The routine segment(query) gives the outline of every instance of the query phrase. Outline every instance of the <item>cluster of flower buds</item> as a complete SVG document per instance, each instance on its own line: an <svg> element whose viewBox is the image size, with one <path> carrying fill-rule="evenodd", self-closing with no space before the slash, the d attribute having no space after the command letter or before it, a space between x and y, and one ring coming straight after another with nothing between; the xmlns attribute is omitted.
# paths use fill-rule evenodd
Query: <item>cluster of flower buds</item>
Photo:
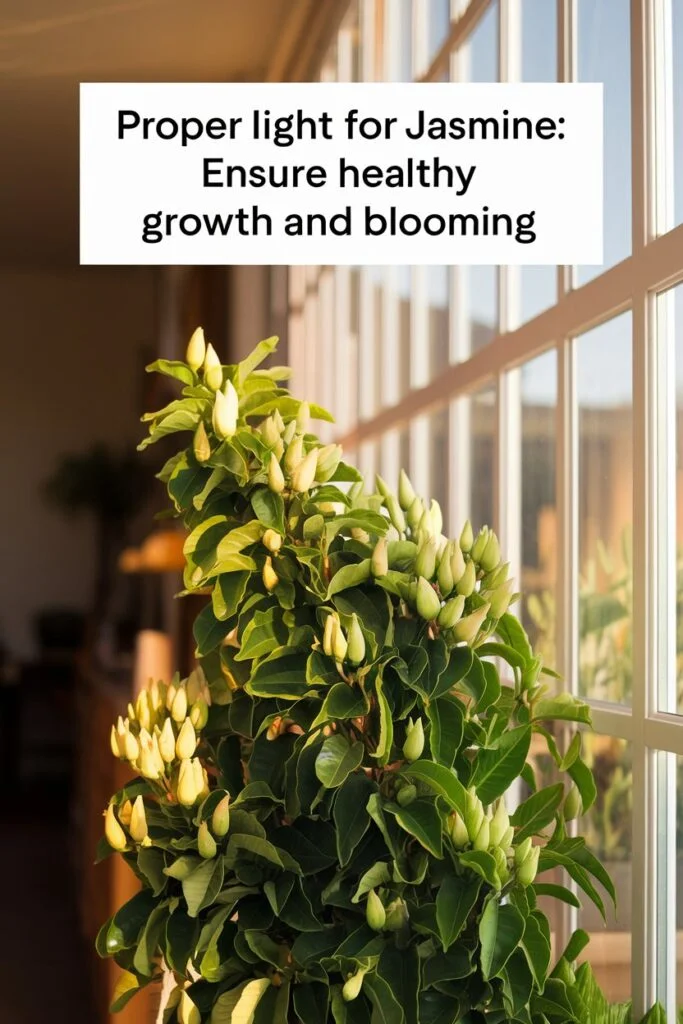
<svg viewBox="0 0 683 1024"><path fill-rule="evenodd" d="M503 798L499 800L495 810L485 809L475 790L472 786L468 791L464 817L454 810L449 818L449 833L452 841L457 850L471 849L490 853L494 858L501 887L507 883L513 871L518 882L524 886L531 885L536 875L541 847L533 846L532 839L528 838L514 847L514 832Z"/></svg>
<svg viewBox="0 0 683 1024"><path fill-rule="evenodd" d="M199 823L197 840L199 853L202 858L208 860L212 859L216 856L218 848L217 840L223 838L229 830L230 812L230 795L226 793L221 799L214 809L210 820L203 820Z"/></svg>
<svg viewBox="0 0 683 1024"><path fill-rule="evenodd" d="M119 852L128 848L131 843L146 847L152 845L149 836L145 807L142 795L138 795L133 802L127 798L117 809L111 801L105 813L105 836L111 848Z"/></svg>
<svg viewBox="0 0 683 1024"><path fill-rule="evenodd" d="M352 614L348 629L345 633L340 621L339 616L336 612L330 612L325 620L322 645L324 653L329 657L333 657L339 665L347 664L352 667L356 667L362 663L366 655L366 645L365 638L356 614Z"/></svg>
<svg viewBox="0 0 683 1024"><path fill-rule="evenodd" d="M399 931L407 922L409 918L408 907L404 900L399 897L392 900L385 906L379 894L372 888L368 893L366 905L366 922L371 929L378 932L384 931L391 932Z"/></svg>
<svg viewBox="0 0 683 1024"><path fill-rule="evenodd" d="M424 750L425 738L422 720L418 717L415 723L412 718L408 718L406 725L406 737L403 745L402 752L405 759L410 762L418 760L421 756ZM406 798L404 796L404 807Z"/></svg>
<svg viewBox="0 0 683 1024"><path fill-rule="evenodd" d="M141 691L134 704L129 704L127 717L119 717L110 734L111 750L115 757L128 761L132 768L149 781L158 783L183 806L192 807L208 790L208 780L199 760L195 756L201 731L207 724L211 695L203 673L198 669L193 672L187 680L175 681L167 686L160 682L153 682L148 689Z"/></svg>
<svg viewBox="0 0 683 1024"><path fill-rule="evenodd" d="M265 419L258 430L262 440L270 451L267 467L268 485L273 492L280 493L288 489L295 493L308 492L315 482L324 483L334 475L341 459L342 451L340 445L332 444L306 449L305 438L310 419L310 408L304 401L299 408L296 418L285 424L280 413L276 411Z"/></svg>
<svg viewBox="0 0 683 1024"><path fill-rule="evenodd" d="M453 643L472 643L488 635L516 597L512 581L508 579L509 565L501 562L500 545L494 532L485 527L475 536L468 520L457 540L450 540L442 534L443 518L438 502L434 501L428 506L417 496L407 475L401 471L397 500L381 477L377 477L377 486L393 530L400 539L410 538L416 549L412 571L413 579L400 584L401 594L406 604L427 622L434 622ZM383 538L377 544L372 555L371 570L374 577L385 576L388 570L387 543Z"/></svg>

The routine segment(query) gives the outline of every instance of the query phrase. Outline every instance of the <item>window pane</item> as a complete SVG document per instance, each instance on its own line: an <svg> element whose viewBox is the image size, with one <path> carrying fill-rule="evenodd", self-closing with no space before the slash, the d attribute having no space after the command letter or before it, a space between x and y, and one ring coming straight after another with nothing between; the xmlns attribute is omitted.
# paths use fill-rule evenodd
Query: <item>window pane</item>
<svg viewBox="0 0 683 1024"><path fill-rule="evenodd" d="M494 526L494 496L495 436L497 408L495 387L489 385L471 396L469 400L471 428L470 490L470 519L475 533L484 525Z"/></svg>
<svg viewBox="0 0 683 1024"><path fill-rule="evenodd" d="M426 281L428 308L429 368L431 378L437 377L448 364L449 360L449 268L445 266L432 266L426 268Z"/></svg>
<svg viewBox="0 0 683 1024"><path fill-rule="evenodd" d="M455 303L457 357L461 360L465 359L489 343L498 334L498 277L497 268L492 266L462 266L457 269L457 299Z"/></svg>
<svg viewBox="0 0 683 1024"><path fill-rule="evenodd" d="M555 593L557 536L555 466L557 383L557 356L553 350L524 365L521 371L521 420L522 442L521 479L521 554L522 568L521 589L525 597L520 609L521 618L543 663L551 667L556 664L555 647Z"/></svg>
<svg viewBox="0 0 683 1024"><path fill-rule="evenodd" d="M555 82L557 77L557 5L546 0L522 0L521 12L522 28L522 80L529 82Z"/></svg>
<svg viewBox="0 0 683 1024"><path fill-rule="evenodd" d="M578 925L590 934L591 940L584 953L608 999L615 1002L629 1000L631 991L631 976L632 776L632 754L630 744L623 740L596 734L584 734L583 741L584 758L594 774L598 791L596 803L578 822L578 834L585 837L588 847L610 874L616 889L618 909L616 913L607 894L597 885L605 904L607 920L605 924L598 910L587 898L582 896L582 908L578 914Z"/></svg>
<svg viewBox="0 0 683 1024"><path fill-rule="evenodd" d="M631 313L626 313L581 336L577 341L577 390L579 409L579 553L580 582L579 605L579 689L583 695L615 702L630 703L632 676L631 630L632 610L631 529L633 483L631 349Z"/></svg>
<svg viewBox="0 0 683 1024"><path fill-rule="evenodd" d="M520 288L519 323L524 323L556 303L557 299L557 272L554 266L531 265L520 268L521 284Z"/></svg>
<svg viewBox="0 0 683 1024"><path fill-rule="evenodd" d="M461 75L464 81L481 82L499 81L498 62L498 4L495 0L488 8L469 38L461 48Z"/></svg>
<svg viewBox="0 0 683 1024"><path fill-rule="evenodd" d="M411 268L407 266L397 267L398 281L398 326L399 348L398 385L399 397L405 397L410 387L410 349L411 327L411 299L412 279Z"/></svg>
<svg viewBox="0 0 683 1024"><path fill-rule="evenodd" d="M578 267L578 283L582 284L631 253L631 185L630 68L630 4L621 0L578 0L578 81L604 82L604 263L602 267Z"/></svg>
<svg viewBox="0 0 683 1024"><path fill-rule="evenodd" d="M450 0L430 0L427 10L428 20L428 62L430 63L447 38L450 27Z"/></svg>
<svg viewBox="0 0 683 1024"><path fill-rule="evenodd" d="M430 470L430 496L440 504L443 515L445 533L449 519L449 466L448 443L448 409L444 408L433 414L430 418L430 443L429 448Z"/></svg>
<svg viewBox="0 0 683 1024"><path fill-rule="evenodd" d="M359 340L360 332L360 268L352 267L350 271L348 325L349 351L350 368L349 375L351 381L359 379L360 370L359 366L360 362ZM351 426L355 425L359 418L359 396L360 390L358 386L350 387L350 412Z"/></svg>

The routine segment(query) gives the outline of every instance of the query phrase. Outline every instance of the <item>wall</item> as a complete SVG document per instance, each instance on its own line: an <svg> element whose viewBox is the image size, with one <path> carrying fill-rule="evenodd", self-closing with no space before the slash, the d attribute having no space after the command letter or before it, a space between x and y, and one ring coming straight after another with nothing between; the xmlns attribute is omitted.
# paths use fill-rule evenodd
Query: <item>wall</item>
<svg viewBox="0 0 683 1024"><path fill-rule="evenodd" d="M0 340L0 432L3 469L0 512L0 639L16 656L29 657L33 648L31 617L40 608L59 606L87 608L92 583L93 536L88 520L67 520L43 500L40 486L53 471L60 456L85 450L95 442L133 446L140 435L144 361L154 346L155 271L134 269L84 268L62 272L0 272L0 309L2 313Z"/></svg>

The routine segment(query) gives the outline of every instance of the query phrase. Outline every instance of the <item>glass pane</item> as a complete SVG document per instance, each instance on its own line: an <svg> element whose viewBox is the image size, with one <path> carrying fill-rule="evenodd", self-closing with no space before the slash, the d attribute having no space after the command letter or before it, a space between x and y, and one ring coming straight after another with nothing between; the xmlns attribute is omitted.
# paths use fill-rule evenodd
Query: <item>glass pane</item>
<svg viewBox="0 0 683 1024"><path fill-rule="evenodd" d="M447 38L450 27L450 0L430 0L427 10L428 18L428 30L427 34L428 44L428 63L430 63Z"/></svg>
<svg viewBox="0 0 683 1024"><path fill-rule="evenodd" d="M411 303L412 275L410 266L402 266L397 268L398 278L398 326L399 348L398 387L400 399L406 395L410 387L410 349L411 327Z"/></svg>
<svg viewBox="0 0 683 1024"><path fill-rule="evenodd" d="M481 82L499 81L498 62L498 1L494 0L488 8L471 35L462 47L461 54L461 75L464 81Z"/></svg>
<svg viewBox="0 0 683 1024"><path fill-rule="evenodd" d="M578 81L604 82L604 265L578 268L578 283L582 284L629 255L631 250L631 176L630 45L630 4L621 0L578 0Z"/></svg>
<svg viewBox="0 0 683 1024"><path fill-rule="evenodd" d="M524 323L553 305L557 300L557 272L554 266L531 265L520 268L521 288L520 286L519 322Z"/></svg>
<svg viewBox="0 0 683 1024"><path fill-rule="evenodd" d="M556 666L555 643L555 595L557 536L555 467L557 385L557 357L554 349L525 364L521 370L521 421L522 443L521 474L521 555L522 567L521 590L525 596L520 612L521 619L545 665Z"/></svg>
<svg viewBox="0 0 683 1024"><path fill-rule="evenodd" d="M470 480L470 519L475 533L484 525L494 526L494 493L495 437L497 411L496 392L494 387L490 385L471 395L469 400L471 429Z"/></svg>
<svg viewBox="0 0 683 1024"><path fill-rule="evenodd" d="M350 270L350 290L348 334L349 358L350 362L349 379L357 381L360 373L359 364L360 306L360 269L353 266ZM350 386L349 404L350 426L356 425L359 418L359 386Z"/></svg>
<svg viewBox="0 0 683 1024"><path fill-rule="evenodd" d="M404 470L409 476L411 471L410 464L410 435L407 429L400 432L399 439L399 468ZM398 480L394 483L397 487ZM393 481L390 486L395 486Z"/></svg>
<svg viewBox="0 0 683 1024"><path fill-rule="evenodd" d="M437 377L449 363L449 268L445 266L432 266L426 268L426 280L428 307L429 365L430 378Z"/></svg>
<svg viewBox="0 0 683 1024"><path fill-rule="evenodd" d="M489 343L498 334L498 277L497 266L461 266L457 272L457 299L454 311L456 318L456 339L458 359L465 359Z"/></svg>
<svg viewBox="0 0 683 1024"><path fill-rule="evenodd" d="M605 924L597 908L581 893L582 908L578 913L578 925L590 934L591 940L584 953L608 999L615 1002L628 1000L631 994L632 816L632 750L627 741L597 734L584 734L583 741L584 758L594 774L598 791L596 803L578 822L578 834L584 836L589 848L609 873L615 885L618 909L616 913L607 894L597 885L605 904L607 920Z"/></svg>
<svg viewBox="0 0 683 1024"><path fill-rule="evenodd" d="M448 442L448 411L447 406L430 416L430 446L429 450L430 466L430 496L440 504L442 510L445 533L449 519L449 465Z"/></svg>
<svg viewBox="0 0 683 1024"><path fill-rule="evenodd" d="M372 311L371 327L372 331L372 344L374 355L374 399L373 406L375 414L382 408L382 377L381 373L382 361L382 342L384 319L384 295L385 287L383 267L374 266L367 269L371 281ZM364 372L362 365L359 365L359 372ZM365 354L361 352L361 363Z"/></svg>
<svg viewBox="0 0 683 1024"><path fill-rule="evenodd" d="M579 610L579 690L586 696L621 703L630 703L632 684L632 587L631 544L633 473L631 314L625 313L581 336L577 341L577 392L579 408L579 554L580 579Z"/></svg>
<svg viewBox="0 0 683 1024"><path fill-rule="evenodd" d="M557 77L557 5L546 0L522 0L521 11L522 31L522 80L529 82L555 82Z"/></svg>

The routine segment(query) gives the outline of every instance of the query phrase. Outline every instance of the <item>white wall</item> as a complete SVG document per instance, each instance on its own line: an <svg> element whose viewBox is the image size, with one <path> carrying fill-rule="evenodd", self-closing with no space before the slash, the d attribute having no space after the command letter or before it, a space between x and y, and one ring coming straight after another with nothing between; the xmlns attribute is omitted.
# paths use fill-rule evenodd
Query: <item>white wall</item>
<svg viewBox="0 0 683 1024"><path fill-rule="evenodd" d="M145 350L154 347L154 270L81 268L66 272L0 272L0 448L2 468L0 487L0 639L14 654L24 657L32 653L31 615L48 605L87 608L92 583L93 537L88 520L69 521L44 501L40 488L61 455L83 451L97 441L119 446L139 440Z"/></svg>

